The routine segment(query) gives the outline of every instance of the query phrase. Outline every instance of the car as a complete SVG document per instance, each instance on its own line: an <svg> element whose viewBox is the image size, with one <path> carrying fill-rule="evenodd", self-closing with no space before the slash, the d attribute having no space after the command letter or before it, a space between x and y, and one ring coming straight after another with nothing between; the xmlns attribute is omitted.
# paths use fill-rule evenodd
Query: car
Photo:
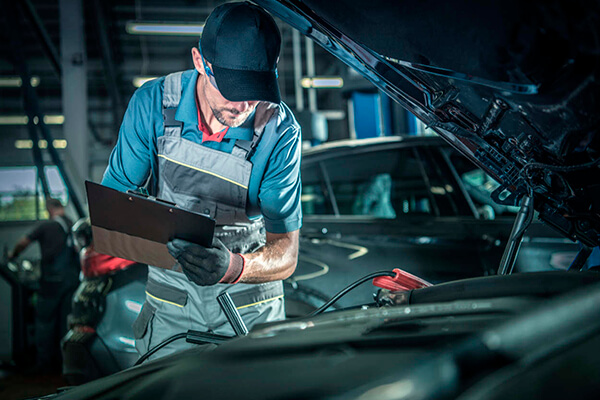
<svg viewBox="0 0 600 400"><path fill-rule="evenodd" d="M336 141L304 150L302 164L302 193L303 227L301 231L299 263L295 273L286 281L289 314L297 316L308 313L308 307L296 307L295 301L302 301L316 308L342 288L364 275L380 270L399 267L432 283L440 283L459 279L496 274L518 209L514 207L495 204L490 195L499 186L490 177L436 136L395 136L369 139ZM538 221L527 230L514 271L523 272L567 269L579 250L578 245ZM373 302L373 288L364 285L337 302L338 307L350 307Z"/></svg>
<svg viewBox="0 0 600 400"><path fill-rule="evenodd" d="M580 1L513 1L401 2L341 0L332 3L313 0L260 0L256 2L330 51L424 121L447 142L499 183L490 197L502 206L519 207L497 275L463 279L429 286L392 289L407 275L386 270L375 283L390 288L379 294L376 306L323 313L325 307L306 317L256 327L246 336L227 339L212 353L201 347L143 364L54 396L59 399L217 398L471 399L596 398L600 385L600 276L595 269L580 271L591 250L599 244L600 110L600 44L600 4ZM540 220L570 239L577 240L582 247L568 271L512 273L525 230L533 219L535 209ZM187 331L178 340L214 342L216 338Z"/></svg>
<svg viewBox="0 0 600 400"><path fill-rule="evenodd" d="M577 391L576 398L595 399L600 387L598 380L598 348L599 313L596 306L600 295L600 274L592 272L570 273L563 271L544 272L474 278L492 286L524 287L541 281L560 290L528 296L505 296L476 299L456 295L457 287L434 289L445 294L444 299L434 292L428 300L425 290L424 298L409 305L330 312L312 317L278 322L255 328L248 336L232 339L209 353L199 347L147 363L66 391L52 398L59 399L184 399L202 397L212 399L284 399L313 398L374 399L448 399L452 398L487 399L556 399ZM570 330L574 326L587 328Z"/></svg>
<svg viewBox="0 0 600 400"><path fill-rule="evenodd" d="M291 318L305 316L323 304L338 291L360 277L384 269L399 267L432 283L439 283L465 278L495 274L516 213L515 208L493 204L490 194L496 184L483 172L451 148L440 137L386 137L356 141L338 141L304 150L302 163L304 227L301 231L299 263L295 273L285 281L286 317ZM81 253L83 281L73 299L74 309L69 319L70 331L63 340L63 374L70 384L80 384L131 367L137 359L131 326L143 303L147 266L96 253L93 249L89 219L81 219L73 228ZM517 262L517 271L566 270L577 253L577 245L539 222L529 228ZM337 302L334 308L349 308L373 303L378 288L364 284ZM372 196L382 182L387 183L385 192Z"/></svg>
<svg viewBox="0 0 600 400"><path fill-rule="evenodd" d="M92 231L89 218L82 218L73 225L72 230L75 247L80 255L81 273L81 282L73 296L71 312L68 316L68 331L61 341L62 363L62 375L70 385L81 384L119 371L132 366L138 358L133 337L132 325L140 312L145 296L145 286L147 279L147 265L141 264L96 252L92 240Z"/></svg>

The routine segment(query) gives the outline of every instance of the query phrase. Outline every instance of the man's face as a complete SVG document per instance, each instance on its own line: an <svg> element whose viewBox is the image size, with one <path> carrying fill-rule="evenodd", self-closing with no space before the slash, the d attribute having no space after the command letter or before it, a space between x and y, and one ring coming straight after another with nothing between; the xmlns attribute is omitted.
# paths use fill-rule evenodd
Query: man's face
<svg viewBox="0 0 600 400"><path fill-rule="evenodd" d="M60 214L60 211L61 209L57 207L47 206L46 209L47 210L50 217L54 217L56 215Z"/></svg>
<svg viewBox="0 0 600 400"><path fill-rule="evenodd" d="M259 101L232 102L224 98L218 90L212 86L204 74L203 94L216 119L223 125L231 127L238 127L244 123L255 108Z"/></svg>
<svg viewBox="0 0 600 400"><path fill-rule="evenodd" d="M237 127L244 123L260 101L253 101L233 102L226 99L215 86L205 71L203 70L201 87L203 94L216 119L223 125L231 127ZM205 61L210 69L211 65Z"/></svg>

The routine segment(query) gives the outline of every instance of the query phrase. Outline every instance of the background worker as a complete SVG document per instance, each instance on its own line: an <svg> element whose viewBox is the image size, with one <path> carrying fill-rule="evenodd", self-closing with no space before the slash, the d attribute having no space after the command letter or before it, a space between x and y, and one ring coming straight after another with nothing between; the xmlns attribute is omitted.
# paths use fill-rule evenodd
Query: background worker
<svg viewBox="0 0 600 400"><path fill-rule="evenodd" d="M228 290L247 325L283 319L284 313L282 280L294 273L298 252L298 232L301 226L300 185L301 131L289 108L281 101L277 78L277 66L281 37L274 20L265 11L249 3L229 3L217 7L207 19L198 48L192 48L193 69L151 81L136 91L130 102L122 124L117 144L112 153L102 184L122 191L144 187L156 197L177 203L182 208L209 215L217 221L217 230L212 247L207 248L177 239L168 243L168 250L177 261L173 269L181 269L183 273L150 266L144 306L133 327L137 350L142 354L172 335L191 329L228 335L234 334L216 300L217 295ZM167 346L156 355L160 356L191 346L182 339Z"/></svg>
<svg viewBox="0 0 600 400"><path fill-rule="evenodd" d="M72 222L65 214L65 210L61 202L56 199L48 198L46 202L46 207L49 214L49 219L41 223L30 233L26 237L21 238L9 255L9 259L16 259L32 242L38 242L41 250L41 271L40 286L37 298L35 327L36 363L34 370L38 372L51 371L60 365L60 340L67 332L67 316L70 312L72 296L79 282L79 264L70 233Z"/></svg>

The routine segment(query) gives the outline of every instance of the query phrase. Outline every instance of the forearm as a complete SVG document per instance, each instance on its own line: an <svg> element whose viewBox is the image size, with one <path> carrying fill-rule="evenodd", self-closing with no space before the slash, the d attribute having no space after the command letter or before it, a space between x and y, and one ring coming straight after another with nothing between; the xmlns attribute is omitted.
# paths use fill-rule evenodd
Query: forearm
<svg viewBox="0 0 600 400"><path fill-rule="evenodd" d="M19 240L19 241L15 246L11 252L9 254L9 258L15 258L19 256L19 254L27 248L31 242L29 238L28 237L24 237Z"/></svg>
<svg viewBox="0 0 600 400"><path fill-rule="evenodd" d="M265 246L253 253L243 254L245 261L244 269L239 282L244 283L261 283L286 279L294 272L297 264L298 250L299 230L284 234L274 234L267 232L267 242Z"/></svg>

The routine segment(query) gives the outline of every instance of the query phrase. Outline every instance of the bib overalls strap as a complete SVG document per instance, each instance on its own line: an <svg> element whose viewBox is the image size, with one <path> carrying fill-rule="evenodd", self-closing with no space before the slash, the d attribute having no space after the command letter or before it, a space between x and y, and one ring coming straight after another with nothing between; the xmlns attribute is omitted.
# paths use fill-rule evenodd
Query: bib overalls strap
<svg viewBox="0 0 600 400"><path fill-rule="evenodd" d="M231 155L182 138L183 123L175 120L175 114L182 94L181 71L167 76L164 83L163 105L164 135L157 139L158 174L156 197L176 203L179 207L208 215L217 221L216 235L232 252L247 253L255 251L265 245L265 233L263 219L251 220L246 215L249 182L253 166L250 159L263 134L274 134L277 123L276 109L259 106L255 112L255 127L252 141L236 140ZM281 281L258 284L220 284L204 287L189 281L183 273L149 266L148 283L146 289L147 298L139 317L134 324L136 347L141 354L170 336L191 329L233 336L233 331L215 298L224 291L229 292L244 321L250 329L254 324L284 319L283 286ZM180 339L157 353L158 357L193 346Z"/></svg>

